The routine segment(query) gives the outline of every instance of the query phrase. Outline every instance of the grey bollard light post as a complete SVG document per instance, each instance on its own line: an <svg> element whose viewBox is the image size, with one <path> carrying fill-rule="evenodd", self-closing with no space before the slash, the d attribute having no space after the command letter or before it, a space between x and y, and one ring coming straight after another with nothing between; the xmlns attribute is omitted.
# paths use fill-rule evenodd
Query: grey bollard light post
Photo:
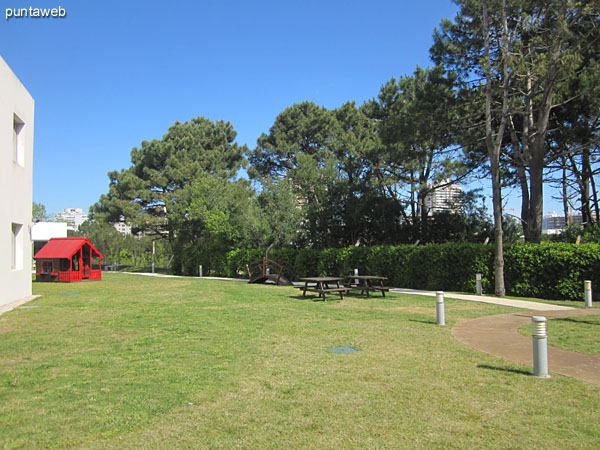
<svg viewBox="0 0 600 450"><path fill-rule="evenodd" d="M534 376L540 378L550 378L548 371L548 358L546 325L547 321L546 317L540 316L532 316L533 326L533 331L532 335L533 347L533 366Z"/></svg>
<svg viewBox="0 0 600 450"><path fill-rule="evenodd" d="M476 275L476 291L477 295L481 296L482 294L482 274L478 273Z"/></svg>
<svg viewBox="0 0 600 450"><path fill-rule="evenodd" d="M155 271L155 241L152 241L152 272L154 275Z"/></svg>
<svg viewBox="0 0 600 450"><path fill-rule="evenodd" d="M436 293L436 309L437 321L437 325L444 326L445 326L445 317L444 296L444 292L440 291L439 291L437 292Z"/></svg>
<svg viewBox="0 0 600 450"><path fill-rule="evenodd" d="M203 270L202 265L199 265L199 277L202 277L203 275Z"/></svg>
<svg viewBox="0 0 600 450"><path fill-rule="evenodd" d="M592 284L591 280L585 280L584 282L585 302L585 307L589 307L590 309L593 305L592 300Z"/></svg>

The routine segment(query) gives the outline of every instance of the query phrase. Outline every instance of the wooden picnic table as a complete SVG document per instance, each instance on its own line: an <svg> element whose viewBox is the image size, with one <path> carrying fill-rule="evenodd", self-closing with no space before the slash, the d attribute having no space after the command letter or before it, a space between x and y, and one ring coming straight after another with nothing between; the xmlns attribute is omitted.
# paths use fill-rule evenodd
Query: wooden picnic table
<svg viewBox="0 0 600 450"><path fill-rule="evenodd" d="M348 283L351 289L360 290L362 295L362 293L366 292L368 297L370 291L380 291L385 298L385 292L390 290L390 288L383 285L383 281L388 279L386 277L367 275L352 275L347 277Z"/></svg>
<svg viewBox="0 0 600 450"><path fill-rule="evenodd" d="M308 277L299 279L305 282L304 286L298 286L299 289L303 290L303 296L306 296L306 292L317 292L324 301L326 301L326 293L339 293L342 300L343 300L343 294L349 292L350 289L340 285L342 278L338 277ZM312 282L312 286L308 284Z"/></svg>

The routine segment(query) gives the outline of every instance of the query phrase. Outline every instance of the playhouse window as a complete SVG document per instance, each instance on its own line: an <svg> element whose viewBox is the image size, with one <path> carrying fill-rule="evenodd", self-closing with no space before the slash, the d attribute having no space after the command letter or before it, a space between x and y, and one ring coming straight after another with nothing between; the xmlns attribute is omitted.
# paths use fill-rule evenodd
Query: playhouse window
<svg viewBox="0 0 600 450"><path fill-rule="evenodd" d="M43 261L42 264L42 273L51 273L53 270L53 265L52 261Z"/></svg>

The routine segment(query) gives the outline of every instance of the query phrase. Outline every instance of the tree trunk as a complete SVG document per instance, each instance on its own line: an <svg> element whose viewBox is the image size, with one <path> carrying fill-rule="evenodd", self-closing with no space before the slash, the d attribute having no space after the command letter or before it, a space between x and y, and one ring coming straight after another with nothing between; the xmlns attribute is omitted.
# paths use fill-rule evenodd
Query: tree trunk
<svg viewBox="0 0 600 450"><path fill-rule="evenodd" d="M490 155L492 178L493 200L494 224L494 256L495 278L495 295L502 297L505 295L504 274L503 243L502 214L502 200L500 174L499 152Z"/></svg>
<svg viewBox="0 0 600 450"><path fill-rule="evenodd" d="M530 173L530 200L527 221L525 225L525 242L541 243L543 210L543 169L544 165L543 161L532 160L530 164L529 175Z"/></svg>
<svg viewBox="0 0 600 450"><path fill-rule="evenodd" d="M488 20L488 8L487 1L483 0L482 4L483 22L483 31L485 51L486 102L485 107L486 136L485 140L491 167L493 198L495 250L494 258L495 278L495 294L501 297L505 296L503 246L502 211L502 202L499 158L502 139L506 125L508 109L508 72L506 64L503 64L503 84L502 88L503 98L502 113L498 130L494 139L492 128L493 118L492 114L493 80L491 67L492 63L490 53L490 28ZM507 36L508 32L506 14L506 1L503 0L502 5L503 30L502 37L502 53L508 57L508 49Z"/></svg>
<svg viewBox="0 0 600 450"><path fill-rule="evenodd" d="M581 207L582 219L584 226L588 226L592 223L592 218L590 200L591 199L590 190L591 169L589 149L585 149L582 154L582 180Z"/></svg>
<svg viewBox="0 0 600 450"><path fill-rule="evenodd" d="M562 164L563 167L562 172L562 194L563 208L565 220L565 224L568 222L569 212L568 189L567 178L567 165L566 158L562 157Z"/></svg>
<svg viewBox="0 0 600 450"><path fill-rule="evenodd" d="M595 215L595 221L596 223L600 222L600 208L598 202L598 196L595 181L593 174L594 173L591 173L590 180L591 185L593 202Z"/></svg>

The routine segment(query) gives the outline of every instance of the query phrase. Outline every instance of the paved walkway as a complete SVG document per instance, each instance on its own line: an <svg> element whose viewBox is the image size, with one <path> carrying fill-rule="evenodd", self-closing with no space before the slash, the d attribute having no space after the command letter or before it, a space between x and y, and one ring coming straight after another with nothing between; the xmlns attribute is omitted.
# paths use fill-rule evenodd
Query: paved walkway
<svg viewBox="0 0 600 450"><path fill-rule="evenodd" d="M460 322L452 329L452 333L455 338L471 347L491 355L524 365L533 366L533 350L532 337L523 336L516 329L531 322L531 316L538 315L549 319L562 317L572 317L593 314L600 315L600 309L581 309L577 308L569 311L560 311L528 312L490 316ZM557 348L548 346L548 367L550 372L577 378L600 387L600 357ZM548 334L552 334L552 321L549 320L547 326Z"/></svg>
<svg viewBox="0 0 600 450"><path fill-rule="evenodd" d="M109 273L135 275L145 276L149 277L172 278L195 279L218 280L219 281L248 282L248 279L231 278L219 277L211 277L207 276L203 277L196 277L177 275L173 275L158 273L132 272L106 272Z"/></svg>
<svg viewBox="0 0 600 450"><path fill-rule="evenodd" d="M41 295L32 295L12 302L7 304L1 305L0 306L0 315L4 313L12 310L24 304L37 298L41 297Z"/></svg>
<svg viewBox="0 0 600 450"><path fill-rule="evenodd" d="M529 301L509 299L505 298L486 296L482 296L466 294L460 294L445 292L444 295L447 298L451 298L499 305L537 311L567 311L577 309L571 307L549 304ZM436 291L425 291L409 289L391 289L390 292L428 296L436 297Z"/></svg>
<svg viewBox="0 0 600 450"><path fill-rule="evenodd" d="M527 310L517 313L489 316L460 322L452 329L452 333L455 338L475 349L491 355L524 365L533 366L533 350L532 337L523 336L517 330L522 326L530 323L532 316L543 316L549 319L580 316L593 314L600 315L600 309L589 309L575 308L543 303L494 297L461 294L445 293L445 297L508 306ZM548 346L548 367L550 372L573 377L595 385L600 386L600 357L557 348ZM392 292L429 296L435 296L437 292L429 291L420 291L408 289L393 289ZM547 325L549 335L552 331L551 319Z"/></svg>

